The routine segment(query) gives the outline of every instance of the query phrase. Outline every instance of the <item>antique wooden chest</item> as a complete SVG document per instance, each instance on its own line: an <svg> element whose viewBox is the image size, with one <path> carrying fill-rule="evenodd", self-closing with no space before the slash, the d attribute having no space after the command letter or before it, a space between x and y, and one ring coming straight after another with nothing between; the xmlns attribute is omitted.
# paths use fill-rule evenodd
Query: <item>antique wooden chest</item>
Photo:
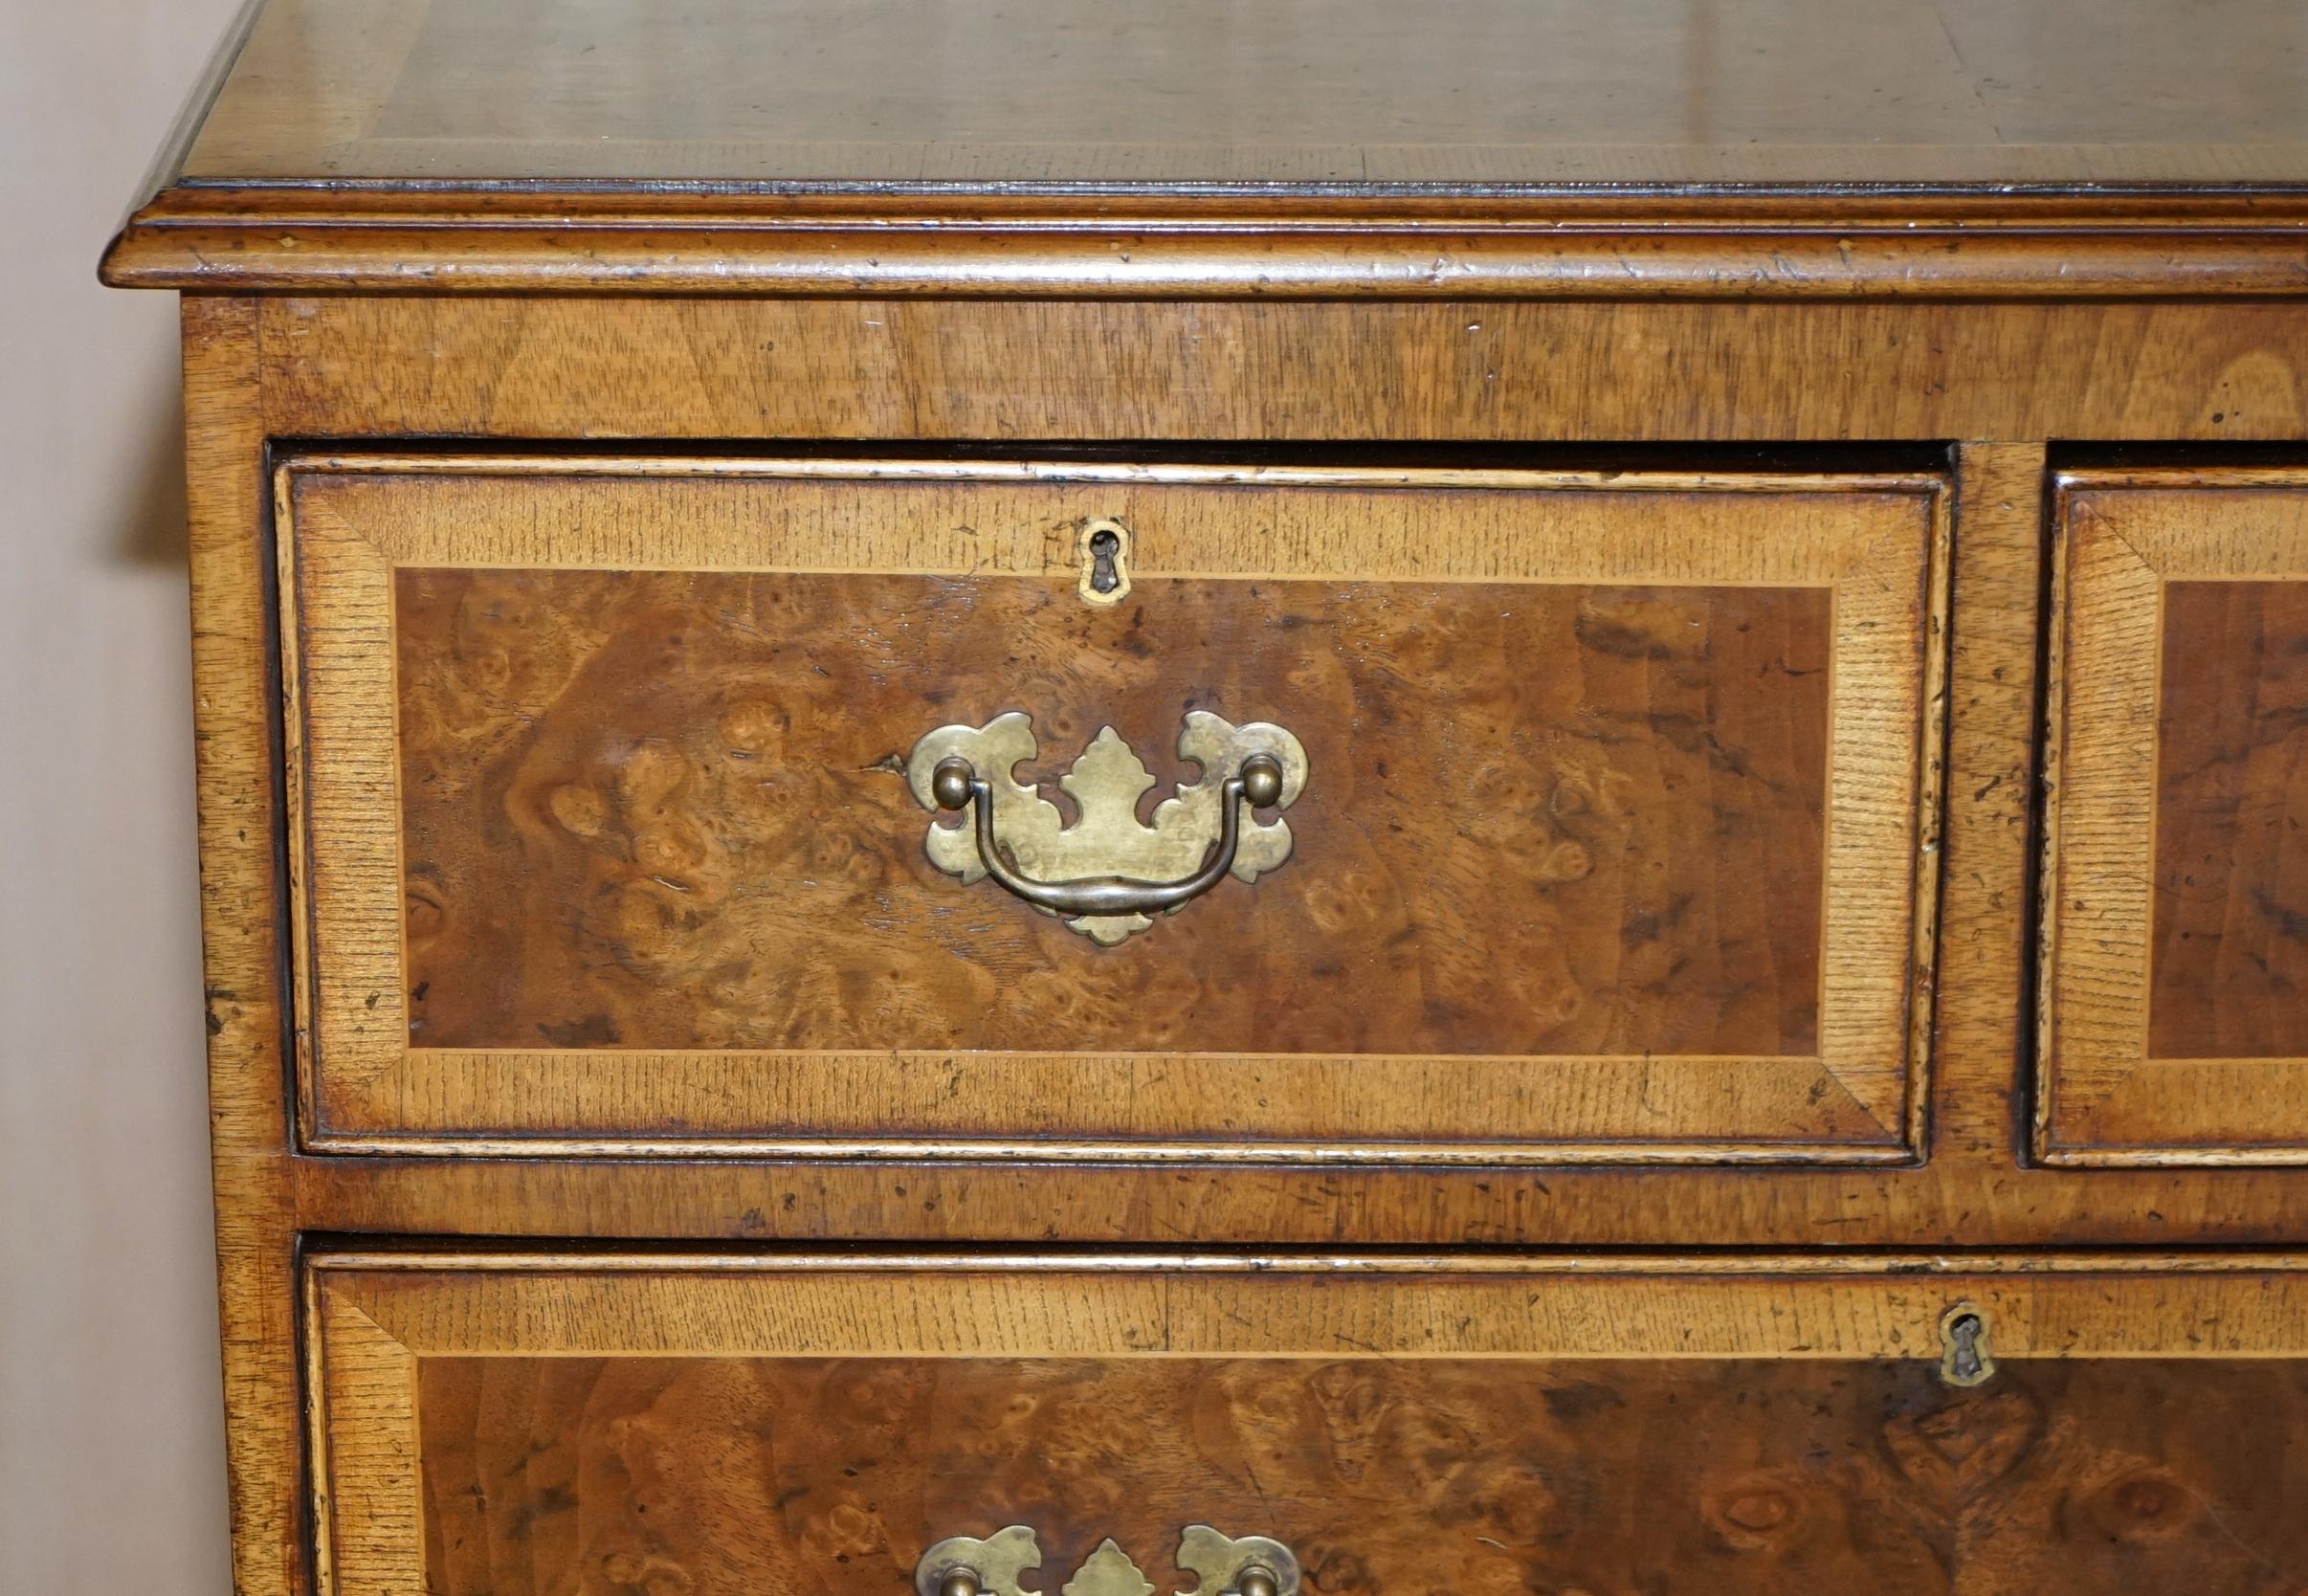
<svg viewBox="0 0 2308 1596"><path fill-rule="evenodd" d="M2293 0L2096 8L2071 0L272 0L254 8L104 272L183 293L211 1051L238 1586L252 1595L1390 1596L1770 1591L2296 1595L2308 1588L2308 12Z"/></svg>

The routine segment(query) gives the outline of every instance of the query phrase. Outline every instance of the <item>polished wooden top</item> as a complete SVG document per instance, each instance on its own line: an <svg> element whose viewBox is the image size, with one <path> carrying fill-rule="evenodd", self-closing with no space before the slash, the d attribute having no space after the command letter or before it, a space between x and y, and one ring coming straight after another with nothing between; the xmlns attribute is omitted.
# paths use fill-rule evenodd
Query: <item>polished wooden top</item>
<svg viewBox="0 0 2308 1596"><path fill-rule="evenodd" d="M1708 223L1918 221L1852 200L1931 195L1978 214L2162 223L2174 213L2293 226L2267 191L2308 188L2308 4L2273 0L265 0L146 221L391 215L437 229L450 211L584 223L612 212L627 226L722 226L830 208L851 221L1198 215L1267 231L1285 218L1334 220L1354 207L1454 223L1659 219L1661 206L1717 197ZM132 249L112 267L120 281L352 281L250 234L201 267ZM1247 273L1259 292L1410 292L1425 245L1361 272L1270 260ZM1520 246L1525 275L1501 288L1647 276L1641 258L1576 250L1542 263ZM808 281L907 293L954 282L854 264ZM977 272L1002 291L1081 291L1084 273ZM2249 291L2298 291L2308 267L2297 249ZM460 267L469 285L532 249L500 233L494 255ZM683 249L662 242L618 270L653 280ZM2142 191L2186 196L2182 211L2110 209ZM1764 251L1755 275L1797 279ZM1890 282L1903 262L1858 273Z"/></svg>
<svg viewBox="0 0 2308 1596"><path fill-rule="evenodd" d="M620 180L688 179L839 184L1431 184L2281 181L2308 180L2308 8L2293 0L271 0L184 166L189 179Z"/></svg>

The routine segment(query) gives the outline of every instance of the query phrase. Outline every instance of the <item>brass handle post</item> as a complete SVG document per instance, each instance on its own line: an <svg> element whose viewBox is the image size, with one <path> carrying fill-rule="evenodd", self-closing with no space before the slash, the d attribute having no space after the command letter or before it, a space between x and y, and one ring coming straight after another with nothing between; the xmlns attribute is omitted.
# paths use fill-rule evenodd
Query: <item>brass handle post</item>
<svg viewBox="0 0 2308 1596"><path fill-rule="evenodd" d="M1021 1587L1021 1575L1040 1565L1041 1554L1032 1527L1012 1524L983 1540L965 1536L949 1538L928 1547L916 1567L915 1582L917 1596L1039 1596Z"/></svg>

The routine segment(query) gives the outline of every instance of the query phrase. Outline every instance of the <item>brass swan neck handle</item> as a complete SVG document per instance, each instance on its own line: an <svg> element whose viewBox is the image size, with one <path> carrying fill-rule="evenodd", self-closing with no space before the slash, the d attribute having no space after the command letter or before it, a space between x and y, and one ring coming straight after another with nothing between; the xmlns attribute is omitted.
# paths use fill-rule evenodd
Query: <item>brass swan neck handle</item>
<svg viewBox="0 0 2308 1596"><path fill-rule="evenodd" d="M940 808L952 812L971 807L978 854L988 876L1023 900L1062 917L1148 915L1172 910L1213 887L1232 870L1239 846L1242 807L1271 808L1282 795L1284 772L1279 762L1268 754L1251 754L1222 785L1219 833L1199 869L1185 877L1160 883L1114 876L1061 881L1038 880L1022 874L1010 863L996 832L992 787L966 759L952 755L939 762L932 772L931 790Z"/></svg>
<svg viewBox="0 0 2308 1596"><path fill-rule="evenodd" d="M1174 1560L1179 1568L1194 1576L1193 1586L1176 1596L1300 1596L1300 1561L1288 1545L1266 1536L1230 1537L1205 1523L1185 1527ZM1022 1585L1023 1575L1041 1566L1042 1555L1032 1527L1014 1523L983 1540L963 1536L947 1538L927 1548L916 1566L915 1596L1046 1596ZM1062 1596L1151 1596L1155 1588L1116 1541L1106 1538L1062 1587Z"/></svg>
<svg viewBox="0 0 2308 1596"><path fill-rule="evenodd" d="M933 867L967 885L990 877L1011 896L1103 946L1115 946L1200 897L1229 875L1249 885L1290 859L1295 842L1284 816L1309 782L1306 750L1286 727L1263 720L1235 725L1209 710L1187 710L1176 746L1178 758L1200 771L1142 816L1141 806L1158 779L1110 724L1099 730L1056 784L1075 803L1071 819L1034 785L1018 781L1015 768L1041 757L1030 716L1008 710L981 726L951 724L924 733L900 764L909 792L934 817L924 830L923 848ZM943 817L962 812L960 826Z"/></svg>

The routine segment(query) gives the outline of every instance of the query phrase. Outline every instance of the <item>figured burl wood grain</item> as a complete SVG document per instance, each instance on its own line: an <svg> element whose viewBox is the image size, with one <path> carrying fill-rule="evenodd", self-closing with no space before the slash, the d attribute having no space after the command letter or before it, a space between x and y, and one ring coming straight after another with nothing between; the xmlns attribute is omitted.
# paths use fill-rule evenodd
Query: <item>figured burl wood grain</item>
<svg viewBox="0 0 2308 1596"><path fill-rule="evenodd" d="M2164 585L2159 714L2153 944L2149 1057L2284 1057L2308 1053L2308 582L2176 581Z"/></svg>
<svg viewBox="0 0 2308 1596"><path fill-rule="evenodd" d="M1310 1596L1552 1592L1991 1593L2029 1596L2184 1589L2197 1596L2292 1596L2308 1574L2308 1461L2286 1437L2308 1418L2308 1362L2014 1362L1975 1391L1942 1385L1931 1362L1679 1361L977 1360L971 1359L426 1358L417 1374L428 1588L444 1596L565 1592L901 1594L921 1551L939 1539L1024 1521L1037 1529L1046 1563L1028 1583L1054 1592L1105 1536L1115 1537L1160 1591L1189 1584L1169 1562L1187 1523L1278 1537L1301 1556Z"/></svg>
<svg viewBox="0 0 2308 1596"><path fill-rule="evenodd" d="M1119 610L1085 607L1063 579L404 567L395 579L411 1044L421 1047L701 1048L1171 1048L1278 1052L1810 1054L1817 1051L1831 609L1827 588L1143 580ZM1252 887L1231 879L1123 949L1100 949L988 884L964 888L923 856L924 813L899 766L922 731L1015 708L1033 717L1049 788L1095 733L1111 722L1168 787L1195 774L1171 752L1186 710L1281 721L1306 743L1313 779L1291 812L1295 856Z"/></svg>

